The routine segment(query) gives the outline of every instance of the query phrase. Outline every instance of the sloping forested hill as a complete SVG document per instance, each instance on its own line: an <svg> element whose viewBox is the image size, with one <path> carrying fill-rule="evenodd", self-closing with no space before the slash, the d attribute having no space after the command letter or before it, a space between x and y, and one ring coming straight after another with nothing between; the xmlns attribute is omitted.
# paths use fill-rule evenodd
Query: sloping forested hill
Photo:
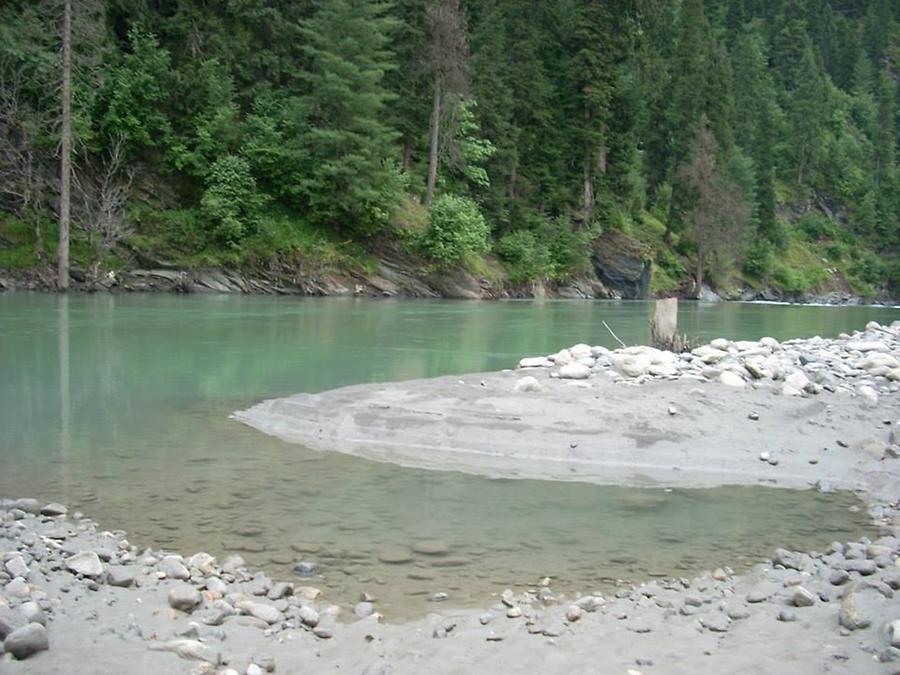
<svg viewBox="0 0 900 675"><path fill-rule="evenodd" d="M507 286L564 278L588 267L591 242L613 230L641 243L654 264L653 290L692 294L702 279L724 293L762 287L789 294L835 290L869 296L897 294L900 178L897 161L900 4L889 0L393 0L231 0L214 4L200 0L73 0L73 257L90 274L135 264L290 271L295 274L370 265L379 252L392 251L422 269L465 267L491 283ZM54 258L59 197L59 103L61 0L8 0L0 6L0 269L40 267Z"/></svg>

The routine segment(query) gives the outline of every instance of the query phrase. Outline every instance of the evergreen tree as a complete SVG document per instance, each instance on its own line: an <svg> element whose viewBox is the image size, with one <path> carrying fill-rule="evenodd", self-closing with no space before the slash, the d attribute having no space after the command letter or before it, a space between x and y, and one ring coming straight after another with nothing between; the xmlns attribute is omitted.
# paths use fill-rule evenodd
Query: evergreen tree
<svg viewBox="0 0 900 675"><path fill-rule="evenodd" d="M384 84L385 73L393 67L393 56L388 47L395 21L387 16L385 3L362 0L331 0L320 5L314 15L304 23L302 31L311 68L306 74L310 91L301 101L305 125L298 140L307 167L301 188L311 219L327 226L369 234L376 232L387 224L390 210L398 200L397 168L392 161L397 133L385 124L386 106L391 97Z"/></svg>

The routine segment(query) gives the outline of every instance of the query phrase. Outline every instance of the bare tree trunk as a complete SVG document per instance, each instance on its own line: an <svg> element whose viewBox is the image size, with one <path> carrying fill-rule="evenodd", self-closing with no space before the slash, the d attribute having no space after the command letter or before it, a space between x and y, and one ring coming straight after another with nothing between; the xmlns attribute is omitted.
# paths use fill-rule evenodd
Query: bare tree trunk
<svg viewBox="0 0 900 675"><path fill-rule="evenodd" d="M402 167L403 173L408 173L410 169L413 147L413 140L407 135L405 135L403 141Z"/></svg>
<svg viewBox="0 0 900 675"><path fill-rule="evenodd" d="M697 252L696 271L696 298L699 299L701 295L703 282L703 264L704 250L702 244L698 244Z"/></svg>
<svg viewBox="0 0 900 675"><path fill-rule="evenodd" d="M433 198L436 183L438 164L439 142L439 135L441 114L443 82L439 74L435 79L433 105L431 120L431 136L429 162L427 181L427 189L425 199L425 208L430 207Z"/></svg>
<svg viewBox="0 0 900 675"><path fill-rule="evenodd" d="M517 199L517 186L518 176L517 171L518 165L518 161L513 163L510 174L508 186L508 194L509 198L514 200Z"/></svg>
<svg viewBox="0 0 900 675"><path fill-rule="evenodd" d="M588 153L584 161L583 170L583 225L588 226L592 217L594 196L593 189L593 181L591 168L593 163L592 153Z"/></svg>
<svg viewBox="0 0 900 675"><path fill-rule="evenodd" d="M60 291L67 291L69 284L69 238L71 195L71 148L72 142L71 119L71 33L72 13L71 0L64 0L63 45L62 125L61 154L61 176L59 222L58 273L57 283Z"/></svg>

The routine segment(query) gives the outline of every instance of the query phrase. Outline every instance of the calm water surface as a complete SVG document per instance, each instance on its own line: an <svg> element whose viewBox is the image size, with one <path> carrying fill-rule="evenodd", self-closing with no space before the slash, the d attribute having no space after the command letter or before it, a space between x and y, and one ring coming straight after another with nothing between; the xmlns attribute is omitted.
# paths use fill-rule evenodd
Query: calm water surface
<svg viewBox="0 0 900 675"><path fill-rule="evenodd" d="M508 368L525 354L543 354L582 341L614 347L604 320L628 343L647 342L651 303L564 301L489 303L442 301L277 298L217 296L0 294L0 495L52 498L82 509L107 527L126 529L134 543L218 554L238 549L250 563L287 577L295 560L317 560L324 577L314 580L334 602L352 603L363 590L374 594L389 617L413 616L431 608L426 597L443 590L455 606L485 602L490 593L552 575L556 590L605 588L620 578L639 580L655 575L683 575L716 565L745 566L767 556L775 546L821 547L836 537L861 535L867 526L866 514L853 510L854 498L758 488L673 491L639 490L531 481L489 480L471 476L404 469L285 444L227 419L229 413L264 398L359 383ZM900 318L897 309L682 303L681 330L702 339L827 336L863 327L868 320L887 322ZM450 547L449 555L434 557L409 551L420 540L438 540ZM399 565L381 562L400 553L412 559Z"/></svg>

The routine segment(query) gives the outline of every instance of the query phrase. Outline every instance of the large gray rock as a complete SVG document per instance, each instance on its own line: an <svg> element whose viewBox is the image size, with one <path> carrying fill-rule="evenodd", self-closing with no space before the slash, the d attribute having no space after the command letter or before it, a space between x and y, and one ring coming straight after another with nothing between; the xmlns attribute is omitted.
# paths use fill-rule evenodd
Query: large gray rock
<svg viewBox="0 0 900 675"><path fill-rule="evenodd" d="M127 566L113 565L108 568L107 575L107 583L112 586L119 587L129 587L134 583L136 576L136 568L133 566Z"/></svg>
<svg viewBox="0 0 900 675"><path fill-rule="evenodd" d="M314 628L319 624L319 614L312 607L304 606L300 608L298 615L302 623L307 626Z"/></svg>
<svg viewBox="0 0 900 675"><path fill-rule="evenodd" d="M46 516L59 516L66 515L68 511L67 507L58 503L50 503L41 508L40 513Z"/></svg>
<svg viewBox="0 0 900 675"><path fill-rule="evenodd" d="M151 645L150 649L158 651L165 651L173 653L182 658L188 660L197 660L204 661L217 667L222 661L222 657L221 652L205 644L195 640L185 639L180 640L174 640L158 645Z"/></svg>
<svg viewBox="0 0 900 675"><path fill-rule="evenodd" d="M87 577L98 578L104 573L104 566L96 552L92 551L81 551L66 559L65 564L66 568L72 572Z"/></svg>
<svg viewBox="0 0 900 675"><path fill-rule="evenodd" d="M4 640L8 635L18 628L22 627L27 623L24 619L22 615L5 606L0 606L0 641Z"/></svg>
<svg viewBox="0 0 900 675"><path fill-rule="evenodd" d="M562 379L574 379L579 380L588 379L591 374L591 368L578 362L574 362L562 366L559 371L559 377Z"/></svg>
<svg viewBox="0 0 900 675"><path fill-rule="evenodd" d="M275 624L282 620L283 616L279 610L272 606L264 603L247 601L237 603L236 608L244 614L248 614L269 624Z"/></svg>
<svg viewBox="0 0 900 675"><path fill-rule="evenodd" d="M537 379L531 376L527 376L519 379L514 386L514 391L523 393L530 392L538 392L542 390L542 386Z"/></svg>
<svg viewBox="0 0 900 675"><path fill-rule="evenodd" d="M23 623L37 623L46 627L47 623L47 619L43 610L37 602L29 601L19 606L18 611L23 620Z"/></svg>
<svg viewBox="0 0 900 675"><path fill-rule="evenodd" d="M849 590L846 594L842 601L839 613L839 624L843 627L849 630L857 630L866 628L871 625L871 620L867 617L861 614L858 608L856 600L856 594L853 590Z"/></svg>
<svg viewBox="0 0 900 675"><path fill-rule="evenodd" d="M15 555L4 564L5 568L11 577L27 577L29 570L28 566L20 555Z"/></svg>
<svg viewBox="0 0 900 675"><path fill-rule="evenodd" d="M793 592L792 601L793 605L797 607L806 607L813 606L816 601L816 596L808 590L801 586Z"/></svg>
<svg viewBox="0 0 900 675"><path fill-rule="evenodd" d="M4 650L19 659L25 659L39 652L49 650L49 642L46 630L43 625L36 623L30 623L11 632L4 641Z"/></svg>
<svg viewBox="0 0 900 675"><path fill-rule="evenodd" d="M188 580L190 577L190 573L186 566L184 565L180 556L165 556L159 563L159 570L165 574L167 578L181 580Z"/></svg>
<svg viewBox="0 0 900 675"><path fill-rule="evenodd" d="M23 498L15 500L12 507L30 514L38 514L40 510L40 503L38 500L30 498Z"/></svg>
<svg viewBox="0 0 900 675"><path fill-rule="evenodd" d="M168 597L168 602L171 608L186 612L190 612L202 603L202 595L194 588L185 584L181 584L169 590Z"/></svg>

